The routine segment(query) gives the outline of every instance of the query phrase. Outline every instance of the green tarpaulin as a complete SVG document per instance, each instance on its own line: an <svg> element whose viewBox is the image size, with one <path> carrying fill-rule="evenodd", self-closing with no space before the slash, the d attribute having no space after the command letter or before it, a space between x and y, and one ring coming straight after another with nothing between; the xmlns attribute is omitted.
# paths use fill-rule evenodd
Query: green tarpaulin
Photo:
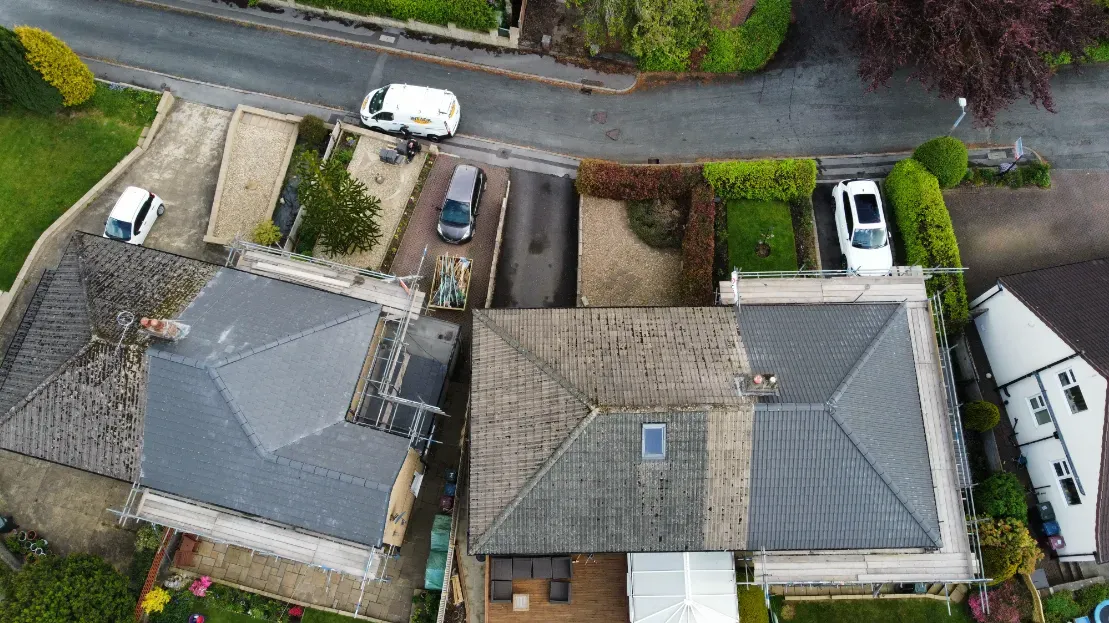
<svg viewBox="0 0 1109 623"><path fill-rule="evenodd" d="M431 548L425 572L425 590L443 590L445 571L447 560L447 552L449 548L451 524L451 516L443 514L437 514L434 520L430 541Z"/></svg>

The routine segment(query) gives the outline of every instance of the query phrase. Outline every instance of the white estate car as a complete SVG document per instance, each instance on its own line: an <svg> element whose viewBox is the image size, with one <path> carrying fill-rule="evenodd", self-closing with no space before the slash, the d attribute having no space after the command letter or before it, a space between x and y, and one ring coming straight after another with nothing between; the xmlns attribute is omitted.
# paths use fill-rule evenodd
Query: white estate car
<svg viewBox="0 0 1109 623"><path fill-rule="evenodd" d="M835 210L835 220L843 268L860 274L881 275L888 274L893 266L893 257L886 220L882 206L881 195L877 184L872 180L845 180L835 186L832 193Z"/></svg>
<svg viewBox="0 0 1109 623"><path fill-rule="evenodd" d="M105 225L104 237L142 246L158 216L164 213L164 203L160 197L143 189L131 186L126 188L115 204Z"/></svg>

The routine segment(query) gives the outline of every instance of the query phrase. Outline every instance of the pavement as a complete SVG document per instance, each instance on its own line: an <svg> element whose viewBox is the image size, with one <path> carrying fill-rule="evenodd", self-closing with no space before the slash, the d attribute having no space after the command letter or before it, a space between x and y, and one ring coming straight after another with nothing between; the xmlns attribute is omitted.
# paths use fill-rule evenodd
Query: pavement
<svg viewBox="0 0 1109 623"><path fill-rule="evenodd" d="M711 158L872 153L908 150L927 139L948 132L959 111L953 103L941 101L899 73L886 87L869 94L857 75L856 59L834 53L793 61L787 58L756 76L721 78L710 83L682 82L634 90L626 95L605 95L407 56L198 15L111 0L92 3L40 0L33 3L6 3L0 7L0 23L37 25L56 33L81 55L180 77L354 112L367 90L392 82L417 82L453 90L463 106L460 133L577 157L599 157L640 162L652 157L670 161ZM1109 64L1061 70L1052 81L1058 115L1018 102L998 115L994 128L976 128L970 117L953 134L971 144L1009 144L1019 136L1059 168L1109 168L1109 110L1104 94L1109 83Z"/></svg>
<svg viewBox="0 0 1109 623"><path fill-rule="evenodd" d="M572 179L513 169L509 171L510 188L491 307L535 308L544 307L574 307L576 303L578 253L578 196Z"/></svg>
<svg viewBox="0 0 1109 623"><path fill-rule="evenodd" d="M117 199L128 186L138 186L156 194L165 201L165 213L156 220L143 246L201 260L223 264L227 252L221 247L204 243L203 239L208 223L223 152L224 143L231 115L226 111L183 101L178 99L150 148L135 161L129 170L80 214L75 223L76 230L97 234L103 233L105 222Z"/></svg>

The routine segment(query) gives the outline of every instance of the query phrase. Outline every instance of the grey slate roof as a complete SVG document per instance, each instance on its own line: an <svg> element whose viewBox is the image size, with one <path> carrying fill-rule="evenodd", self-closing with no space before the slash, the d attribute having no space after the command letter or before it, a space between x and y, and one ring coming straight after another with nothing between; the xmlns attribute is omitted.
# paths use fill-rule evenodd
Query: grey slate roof
<svg viewBox="0 0 1109 623"><path fill-rule="evenodd" d="M748 306L743 309L741 319L745 343L756 370L778 373L782 380L781 398L761 404L756 411L752 460L751 518L748 535L751 547L771 550L940 547L939 526L906 309L898 305Z"/></svg>

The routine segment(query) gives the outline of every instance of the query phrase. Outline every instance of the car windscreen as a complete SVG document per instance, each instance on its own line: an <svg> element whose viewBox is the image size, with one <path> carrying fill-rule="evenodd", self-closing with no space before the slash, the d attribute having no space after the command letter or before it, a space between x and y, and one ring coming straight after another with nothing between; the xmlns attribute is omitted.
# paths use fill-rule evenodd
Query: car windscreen
<svg viewBox="0 0 1109 623"><path fill-rule="evenodd" d="M105 235L111 238L126 241L131 239L131 223L117 219L109 218L105 227Z"/></svg>
<svg viewBox="0 0 1109 623"><path fill-rule="evenodd" d="M368 111L371 115L380 111L383 106L384 100L389 87L384 87L374 93L369 104Z"/></svg>
<svg viewBox="0 0 1109 623"><path fill-rule="evenodd" d="M877 196L872 194L858 194L854 196L854 201L858 218L858 222L862 224L876 224L881 222L881 218Z"/></svg>
<svg viewBox="0 0 1109 623"><path fill-rule="evenodd" d="M864 249L876 249L885 247L888 241L885 228L872 228L870 229L856 229L852 238L852 246Z"/></svg>
<svg viewBox="0 0 1109 623"><path fill-rule="evenodd" d="M468 205L457 200L447 199L444 204L441 216L441 221L446 224L460 226L465 226L470 224L470 211Z"/></svg>

